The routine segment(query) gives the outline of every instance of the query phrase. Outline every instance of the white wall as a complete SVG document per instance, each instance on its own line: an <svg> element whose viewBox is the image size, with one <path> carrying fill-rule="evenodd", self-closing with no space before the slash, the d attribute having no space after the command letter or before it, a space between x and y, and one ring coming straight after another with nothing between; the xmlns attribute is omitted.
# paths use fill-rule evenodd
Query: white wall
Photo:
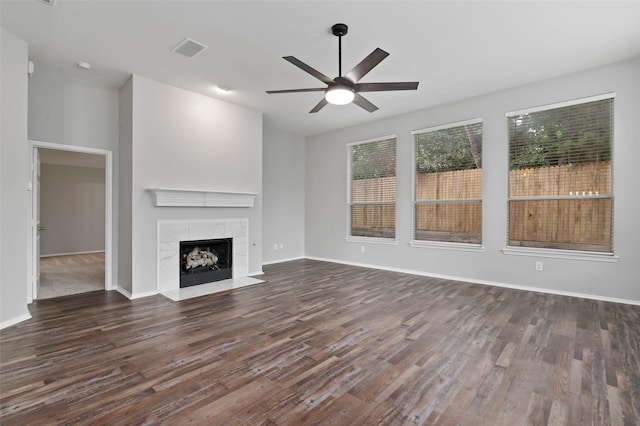
<svg viewBox="0 0 640 426"><path fill-rule="evenodd" d="M131 79L119 90L88 81L69 78L46 64L36 64L36 72L32 78L29 93L30 103L29 139L110 150L114 153L113 234L113 276L116 284L134 296L155 291L155 249L147 242L156 240L155 218L173 218L179 216L207 218L227 215L250 216L250 245L250 273L261 272L261 226L261 195L253 211L231 211L215 212L210 209L171 209L150 213L150 197L146 190L148 186L189 187L244 191L261 193L261 114L179 89L153 82L137 76ZM221 178L227 172L230 179ZM154 267L149 268L152 259Z"/></svg>
<svg viewBox="0 0 640 426"><path fill-rule="evenodd" d="M261 273L262 257L262 116L259 112L133 75L132 118L132 293L134 297L155 292L157 288L156 262L157 220L195 219L249 218L249 274ZM154 207L148 188L171 188L247 192L260 193L253 208L210 208Z"/></svg>
<svg viewBox="0 0 640 426"><path fill-rule="evenodd" d="M118 198L118 224L117 233L119 242L117 252L113 254L118 260L118 281L117 286L130 294L132 293L132 185L132 163L133 111L133 78L130 78L119 90L119 165L116 170L119 177Z"/></svg>
<svg viewBox="0 0 640 426"><path fill-rule="evenodd" d="M41 164L40 206L40 222L47 228L40 233L40 252L42 256L75 253L101 251L105 250L105 168L86 167L52 164Z"/></svg>
<svg viewBox="0 0 640 426"><path fill-rule="evenodd" d="M87 80L69 77L56 68L40 62L35 64L35 72L29 79L28 100L29 98L28 140L112 151L113 167L112 215L113 225L111 235L113 251L111 274L112 283L106 283L110 286L119 282L118 274L118 240L119 218L118 212L119 164L118 150L119 146L118 121L119 102L118 89ZM27 262L31 263L30 256Z"/></svg>
<svg viewBox="0 0 640 426"><path fill-rule="evenodd" d="M270 126L265 122L263 130L263 221L264 225L263 240L263 263L270 263L303 257L304 253L305 166L305 142L304 138Z"/></svg>
<svg viewBox="0 0 640 426"><path fill-rule="evenodd" d="M92 81L73 78L63 74L60 70L45 63L36 63L34 75L29 79L29 109L28 138L31 140L110 150L116 154L118 146L118 89L106 86Z"/></svg>
<svg viewBox="0 0 640 426"><path fill-rule="evenodd" d="M38 63L32 76L29 80L29 90L28 109L29 113L28 128L28 137L32 140L60 143L65 143L64 129L65 125L65 77L59 69Z"/></svg>
<svg viewBox="0 0 640 426"><path fill-rule="evenodd" d="M306 150L306 256L470 280L478 282L495 283L640 302L640 287L637 282L640 271L640 226L636 216L640 208L637 186L640 181L640 170L637 166L640 150L636 128L640 106L640 60L637 59L432 108L392 118L308 138ZM508 168L508 145L505 112L601 94L615 91L615 134L613 167L615 207L614 216L614 252L620 259L616 262L608 262L506 255L501 251L506 245L507 209L506 195ZM473 118L484 119L483 156L483 252L473 252L410 247L412 200L411 176L413 168L411 130ZM345 242L347 222L346 189L346 144L391 134L397 135L397 245ZM544 272L535 272L535 261L544 261ZM360 245L365 245L365 253L361 253Z"/></svg>
<svg viewBox="0 0 640 426"><path fill-rule="evenodd" d="M27 140L27 75L28 49L27 43L1 28L0 31L0 118L1 122L0 143L0 329L30 317L27 307L27 284L29 280L29 273L27 261L28 253L27 241L29 234L30 219L27 213L29 204L27 185L29 178L29 152Z"/></svg>

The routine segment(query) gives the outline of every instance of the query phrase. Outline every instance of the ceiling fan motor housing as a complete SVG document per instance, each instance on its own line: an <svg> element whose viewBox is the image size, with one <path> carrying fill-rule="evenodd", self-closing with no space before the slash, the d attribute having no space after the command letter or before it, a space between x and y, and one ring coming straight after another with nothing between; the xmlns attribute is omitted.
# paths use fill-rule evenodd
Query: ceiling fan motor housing
<svg viewBox="0 0 640 426"><path fill-rule="evenodd" d="M342 86L351 87L355 84L352 81L344 77L340 77L342 76L334 78L335 85Z"/></svg>
<svg viewBox="0 0 640 426"><path fill-rule="evenodd" d="M346 35L348 32L348 26L345 24L341 23L337 23L332 26L332 35L340 37Z"/></svg>

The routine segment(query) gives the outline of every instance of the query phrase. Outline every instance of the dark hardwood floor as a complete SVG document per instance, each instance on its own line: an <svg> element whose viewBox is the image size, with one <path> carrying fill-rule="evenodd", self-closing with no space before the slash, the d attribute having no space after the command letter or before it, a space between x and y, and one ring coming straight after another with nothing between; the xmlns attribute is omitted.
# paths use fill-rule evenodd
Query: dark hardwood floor
<svg viewBox="0 0 640 426"><path fill-rule="evenodd" d="M95 292L36 302L31 306L32 319L0 331L0 424L7 425L69 424L272 425L327 424L556 425L636 425L640 423L640 307L485 286L308 260L300 260L265 267L264 284L175 303L159 295L130 301L115 292Z"/></svg>

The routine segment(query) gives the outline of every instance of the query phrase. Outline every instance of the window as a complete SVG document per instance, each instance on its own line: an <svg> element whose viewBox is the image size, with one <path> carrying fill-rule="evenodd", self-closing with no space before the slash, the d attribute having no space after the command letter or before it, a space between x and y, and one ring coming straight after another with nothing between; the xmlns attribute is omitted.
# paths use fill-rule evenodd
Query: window
<svg viewBox="0 0 640 426"><path fill-rule="evenodd" d="M611 176L613 113L613 95L608 95L558 106L507 114L509 129L509 211L508 244L513 246L612 253L612 212L613 204Z"/></svg>
<svg viewBox="0 0 640 426"><path fill-rule="evenodd" d="M395 239L395 210L396 188L396 140L394 136L370 142L359 143L348 146L349 168L349 180L350 236L373 237Z"/></svg>
<svg viewBox="0 0 640 426"><path fill-rule="evenodd" d="M481 119L414 131L415 146L415 174L414 241L430 241L481 244L482 240L482 124Z"/></svg>

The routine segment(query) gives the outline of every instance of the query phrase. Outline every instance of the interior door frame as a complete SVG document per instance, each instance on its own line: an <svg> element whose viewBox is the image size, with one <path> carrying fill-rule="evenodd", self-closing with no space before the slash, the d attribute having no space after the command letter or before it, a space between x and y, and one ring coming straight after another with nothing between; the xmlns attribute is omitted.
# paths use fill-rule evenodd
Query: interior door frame
<svg viewBox="0 0 640 426"><path fill-rule="evenodd" d="M28 213L30 218L28 233L30 237L28 243L30 253L29 260L29 269L31 281L27 291L28 303L32 303L37 294L36 262L39 262L36 244L37 232L37 225L33 223L36 216L35 209L37 205L35 185L35 162L37 158L38 150L43 148L57 150L100 155L105 157L105 290L111 290L115 288L112 275L113 255L112 237L113 233L113 151L102 149L30 140L31 168L30 184L31 194Z"/></svg>

